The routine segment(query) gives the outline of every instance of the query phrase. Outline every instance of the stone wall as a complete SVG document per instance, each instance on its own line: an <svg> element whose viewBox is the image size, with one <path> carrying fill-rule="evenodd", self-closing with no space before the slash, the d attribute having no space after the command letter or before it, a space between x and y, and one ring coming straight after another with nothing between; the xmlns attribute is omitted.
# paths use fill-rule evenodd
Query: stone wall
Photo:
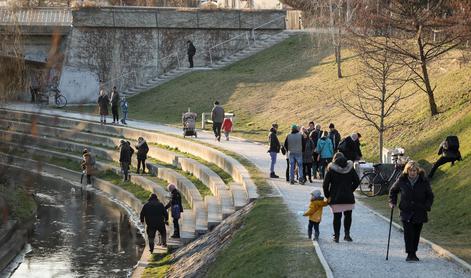
<svg viewBox="0 0 471 278"><path fill-rule="evenodd" d="M92 9L82 9L74 12L73 28L68 38L66 57L62 74L60 88L70 103L95 102L100 88L99 80L104 80L102 85L108 92L115 85L121 91L156 77L162 73L181 66L187 67L186 40L192 40L197 50L194 60L196 67L208 65L210 60L209 48L234 37L238 37L231 42L212 49L211 57L215 61L249 46L248 39L251 34L250 29L267 23L255 32L256 39L263 39L284 29L284 12L272 10L266 11L212 10L161 8L94 8Z"/></svg>

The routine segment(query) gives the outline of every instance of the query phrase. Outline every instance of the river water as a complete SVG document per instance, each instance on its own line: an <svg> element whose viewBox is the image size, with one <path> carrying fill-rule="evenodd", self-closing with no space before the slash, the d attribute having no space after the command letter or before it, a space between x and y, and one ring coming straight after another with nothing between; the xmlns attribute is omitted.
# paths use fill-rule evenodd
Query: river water
<svg viewBox="0 0 471 278"><path fill-rule="evenodd" d="M116 277L127 277L131 272L133 266L138 262L144 247L144 240L138 230L132 225L128 216L122 208L101 195L72 187L66 183L55 179L36 176L31 187L38 205L38 216L30 242L31 251L26 254L23 261L13 273L11 277Z"/></svg>

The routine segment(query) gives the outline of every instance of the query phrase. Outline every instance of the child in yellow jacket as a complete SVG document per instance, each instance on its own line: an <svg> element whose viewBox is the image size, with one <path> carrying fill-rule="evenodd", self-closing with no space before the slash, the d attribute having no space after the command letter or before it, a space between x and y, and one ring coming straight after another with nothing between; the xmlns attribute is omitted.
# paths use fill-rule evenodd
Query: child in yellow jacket
<svg viewBox="0 0 471 278"><path fill-rule="evenodd" d="M311 192L311 198L309 208L303 215L309 217L308 231L308 238L311 239L312 233L312 228L314 227L315 232L314 236L314 240L318 240L319 236L319 226L322 217L323 207L327 206L328 202L323 200L324 198L319 190L315 190Z"/></svg>

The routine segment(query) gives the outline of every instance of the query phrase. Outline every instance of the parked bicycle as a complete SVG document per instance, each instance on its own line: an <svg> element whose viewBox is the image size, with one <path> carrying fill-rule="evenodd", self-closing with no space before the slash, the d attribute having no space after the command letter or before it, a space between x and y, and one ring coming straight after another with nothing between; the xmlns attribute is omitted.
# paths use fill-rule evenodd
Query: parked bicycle
<svg viewBox="0 0 471 278"><path fill-rule="evenodd" d="M394 166L394 171L388 176L384 174L381 170L383 163L374 164L373 166L374 170L369 172L365 172L360 181L360 192L367 197L371 197L383 194L388 191L390 187L399 177L403 170L405 165L409 159L405 157L403 152L392 154Z"/></svg>
<svg viewBox="0 0 471 278"><path fill-rule="evenodd" d="M49 87L44 90L44 91L40 89L36 88L30 88L31 92L34 102L35 102L41 105L45 105L49 104L49 98L51 95L54 96L54 103L58 108L62 108L66 106L67 104L67 100L65 96L61 94L60 90L56 87Z"/></svg>

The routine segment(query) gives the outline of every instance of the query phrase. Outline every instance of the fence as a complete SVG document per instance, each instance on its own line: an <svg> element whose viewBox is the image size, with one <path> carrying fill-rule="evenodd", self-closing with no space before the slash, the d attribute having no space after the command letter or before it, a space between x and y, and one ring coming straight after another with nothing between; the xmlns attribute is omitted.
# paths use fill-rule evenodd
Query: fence
<svg viewBox="0 0 471 278"><path fill-rule="evenodd" d="M14 24L30 26L30 25L55 26L70 26L72 23L72 14L71 10L67 9L59 8L38 8L23 10L19 10L15 11L10 9L4 8L0 8L0 25L10 25Z"/></svg>

